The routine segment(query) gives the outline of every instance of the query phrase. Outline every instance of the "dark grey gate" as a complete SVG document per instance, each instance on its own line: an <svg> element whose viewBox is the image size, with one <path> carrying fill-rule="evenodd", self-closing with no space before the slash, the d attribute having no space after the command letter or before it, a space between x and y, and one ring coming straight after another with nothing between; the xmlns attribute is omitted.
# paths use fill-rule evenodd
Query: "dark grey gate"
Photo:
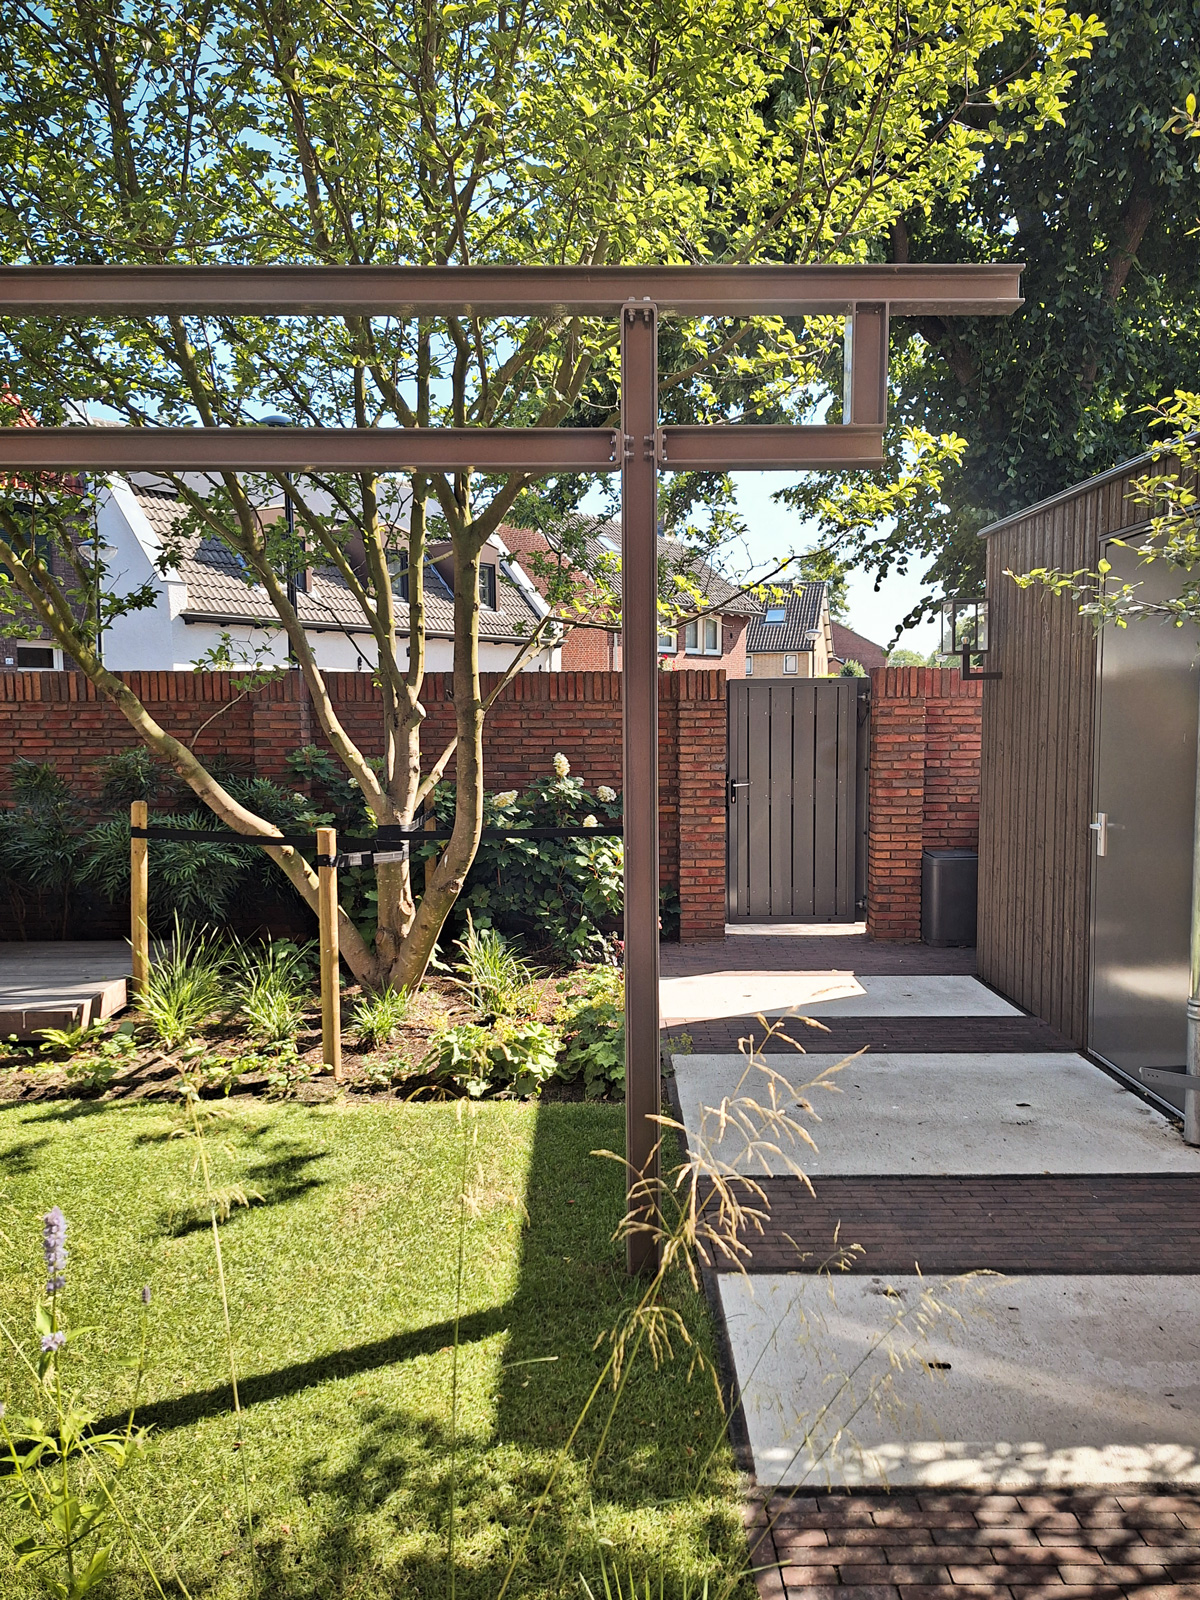
<svg viewBox="0 0 1200 1600"><path fill-rule="evenodd" d="M728 702L728 806L727 917L730 922L772 920L853 921L866 900L868 680L846 679L740 682L730 684Z"/></svg>

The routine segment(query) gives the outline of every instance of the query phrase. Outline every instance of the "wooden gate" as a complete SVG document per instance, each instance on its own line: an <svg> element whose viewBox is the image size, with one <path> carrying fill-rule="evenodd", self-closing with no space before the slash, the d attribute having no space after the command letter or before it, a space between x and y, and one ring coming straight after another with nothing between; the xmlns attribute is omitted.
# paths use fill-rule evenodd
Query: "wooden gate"
<svg viewBox="0 0 1200 1600"><path fill-rule="evenodd" d="M868 679L734 682L728 692L728 804L727 913L728 921L853 921L865 905L867 820Z"/></svg>

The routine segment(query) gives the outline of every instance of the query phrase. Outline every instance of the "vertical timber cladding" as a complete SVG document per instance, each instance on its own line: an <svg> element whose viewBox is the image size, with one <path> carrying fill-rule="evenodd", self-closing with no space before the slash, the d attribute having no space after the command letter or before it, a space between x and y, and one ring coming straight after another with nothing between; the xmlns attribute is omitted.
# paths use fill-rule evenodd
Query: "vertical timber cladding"
<svg viewBox="0 0 1200 1600"><path fill-rule="evenodd" d="M729 799L727 913L730 921L791 920L854 920L863 858L859 839L865 828L859 711L866 682L853 679L740 682L729 685Z"/></svg>
<svg viewBox="0 0 1200 1600"><path fill-rule="evenodd" d="M1096 663L1095 629L1069 598L1056 598L1044 589L1020 590L1006 573L1052 566L1069 571L1094 566L1101 537L1136 524L1145 513L1127 498L1131 480L1146 469L1144 461L1126 464L987 529L987 593L990 603L988 668L1003 675L985 686L982 724L978 965L981 978L1083 1047L1087 1044L1093 747Z"/></svg>

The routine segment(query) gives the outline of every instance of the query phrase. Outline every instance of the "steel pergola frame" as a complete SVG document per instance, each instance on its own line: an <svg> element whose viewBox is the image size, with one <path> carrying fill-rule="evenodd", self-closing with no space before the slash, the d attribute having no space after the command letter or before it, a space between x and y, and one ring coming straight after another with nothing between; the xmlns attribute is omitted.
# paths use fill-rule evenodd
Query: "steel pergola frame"
<svg viewBox="0 0 1200 1600"><path fill-rule="evenodd" d="M159 315L350 316L620 317L621 327L621 408L619 429L404 429L74 427L0 429L0 470L477 471L488 473L622 473L622 624L625 845L626 1108L629 1219L627 1262L632 1273L655 1265L660 1122L658 895L657 477L660 470L848 470L882 466L887 386L888 330L892 315L1008 315L1021 305L1019 265L801 266L410 267L364 266L0 266L0 317L143 317ZM849 388L842 426L659 426L657 327L661 317L846 316L850 331Z"/></svg>

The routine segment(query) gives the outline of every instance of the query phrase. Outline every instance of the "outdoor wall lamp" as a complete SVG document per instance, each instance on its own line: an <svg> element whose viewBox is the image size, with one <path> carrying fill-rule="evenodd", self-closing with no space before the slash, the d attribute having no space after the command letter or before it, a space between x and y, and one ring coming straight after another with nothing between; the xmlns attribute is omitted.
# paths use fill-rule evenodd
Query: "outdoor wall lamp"
<svg viewBox="0 0 1200 1600"><path fill-rule="evenodd" d="M996 680L1002 677L1001 672L973 670L970 663L972 656L985 657L989 650L988 617L989 601L985 598L953 598L943 601L941 609L941 655L957 655L961 656L961 675L964 680Z"/></svg>

